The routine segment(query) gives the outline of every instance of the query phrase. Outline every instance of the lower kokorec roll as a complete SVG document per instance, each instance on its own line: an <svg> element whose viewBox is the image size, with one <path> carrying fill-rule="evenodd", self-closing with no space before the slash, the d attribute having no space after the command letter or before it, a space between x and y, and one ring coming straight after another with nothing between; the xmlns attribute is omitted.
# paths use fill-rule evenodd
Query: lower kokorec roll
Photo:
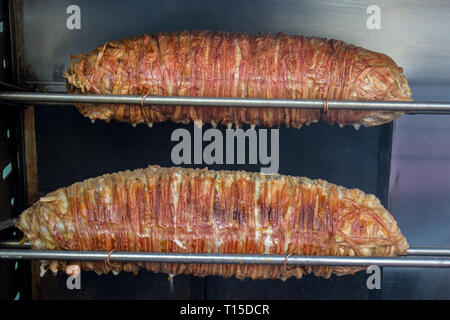
<svg viewBox="0 0 450 320"><path fill-rule="evenodd" d="M47 195L21 214L16 224L36 249L73 250L162 252L309 255L334 256L390 256L407 254L408 245L393 217L383 207L375 196L366 194L358 189L348 189L321 180L279 175L265 175L240 171L215 171L203 169L163 168L152 166L145 169L120 172L89 179L55 191ZM59 268L67 272L72 272L68 265L79 264L82 269L102 273L126 271L138 272L139 268L172 274L191 274L199 276L216 275L227 277L262 279L286 279L292 276L299 278L304 274L309 273L328 278L333 273L339 275L352 274L364 268L354 267L309 266L304 267L256 265L153 263L51 262L50 267L54 272Z"/></svg>

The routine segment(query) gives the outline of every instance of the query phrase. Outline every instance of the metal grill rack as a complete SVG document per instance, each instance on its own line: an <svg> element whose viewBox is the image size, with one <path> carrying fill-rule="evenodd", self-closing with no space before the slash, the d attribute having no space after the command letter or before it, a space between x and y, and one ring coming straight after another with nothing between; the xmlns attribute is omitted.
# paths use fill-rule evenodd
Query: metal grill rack
<svg viewBox="0 0 450 320"><path fill-rule="evenodd" d="M296 255L291 256L267 254L202 254L180 253L128 252L74 251L30 250L30 243L21 244L16 241L2 241L0 245L0 259L19 260L61 260L104 261L109 257L109 261L124 262L199 263L236 264L296 265L365 266L375 265L387 267L421 267L450 268L450 248L417 247L409 249L407 255L403 257L300 256ZM243 98L233 98L162 96L110 95L96 95L30 92L0 92L0 102L8 103L52 105L57 106L83 103L163 105L216 106L224 107L275 108L299 108L324 109L324 101L320 100L255 99ZM327 104L328 109L398 111L415 114L444 113L450 113L450 102L382 101L349 101L329 100ZM12 220L0 222L1 228L8 228L12 226Z"/></svg>

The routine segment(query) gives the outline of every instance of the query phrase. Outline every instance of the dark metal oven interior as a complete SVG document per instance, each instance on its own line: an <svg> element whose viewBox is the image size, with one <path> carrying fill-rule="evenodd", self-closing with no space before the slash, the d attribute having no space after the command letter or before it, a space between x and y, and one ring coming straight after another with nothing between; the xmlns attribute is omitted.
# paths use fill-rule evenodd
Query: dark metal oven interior
<svg viewBox="0 0 450 320"><path fill-rule="evenodd" d="M89 51L106 41L152 32L202 29L250 32L281 32L338 39L390 55L403 68L412 88L414 101L449 101L449 49L446 44L450 23L446 18L450 5L444 1L435 1L429 6L415 0L408 5L382 1L377 3L381 9L382 25L381 30L369 30L366 25L368 1L314 1L164 1L109 1L108 5L99 1L2 1L1 16L4 31L0 33L1 60L6 62L0 72L0 81L24 88L56 92L65 92L62 74L69 68L70 54ZM280 160L279 173L325 180L350 188L357 188L377 196L392 213L412 246L450 247L450 211L450 159L447 148L450 124L449 115L406 115L393 123L356 130L352 127L341 128L322 123L304 126L301 130L280 126ZM16 216L28 206L26 196L33 198L24 182L26 174L36 172L38 196L83 179L122 170L142 168L154 163L165 167L172 166L170 151L174 145L169 136L177 128L185 128L192 132L194 126L163 122L150 128L144 125L133 127L124 123L91 122L71 107L38 106L34 108L3 105L0 110L0 170L10 165L11 171L7 179L0 180L0 222ZM369 290L366 285L367 273L324 279L308 275L301 279L275 280L242 280L217 277L176 276L172 287L166 275L142 271L137 275L124 273L99 276L92 272L82 272L82 290L69 290L66 285L66 275L48 273L41 279L38 264L28 262L0 261L1 298L12 299L16 297L42 299L342 299L450 298L450 270L446 268L383 268L381 290ZM66 24L68 7L73 3L81 8L81 29L69 29ZM30 134L35 137L36 152L34 164L24 164L24 149ZM210 169L259 171L259 165L212 165ZM12 228L1 231L2 240L20 237ZM12 91L3 84L2 91Z"/></svg>

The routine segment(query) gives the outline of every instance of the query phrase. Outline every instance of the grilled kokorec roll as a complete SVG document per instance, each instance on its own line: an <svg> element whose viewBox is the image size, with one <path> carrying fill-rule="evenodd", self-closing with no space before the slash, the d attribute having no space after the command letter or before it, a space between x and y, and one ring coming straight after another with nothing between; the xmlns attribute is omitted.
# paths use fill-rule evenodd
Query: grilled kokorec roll
<svg viewBox="0 0 450 320"><path fill-rule="evenodd" d="M365 194L357 189L347 189L321 180L279 175L265 175L240 171L215 171L203 169L162 168L154 166L145 169L127 171L106 175L76 183L66 188L61 188L42 198L30 208L23 212L16 224L36 249L43 249L121 251L205 253L322 255L331 256L389 256L406 254L408 245L392 216L385 210L375 196ZM156 272L163 272L171 274L191 274L199 276L218 275L225 277L250 278L255 279L299 277L311 272L318 276L328 277L333 273L340 275L353 273L364 268L318 266L310 267L254 265L141 263L108 264L97 262L77 262L84 270L93 270L99 273L126 271L138 272L139 267ZM67 264L53 263L50 269L67 268Z"/></svg>
<svg viewBox="0 0 450 320"><path fill-rule="evenodd" d="M236 97L296 99L383 100L411 100L411 91L401 69L386 55L374 52L339 41L282 34L250 34L201 31L187 31L146 35L119 41L108 42L89 53L72 57L71 66L65 76L69 91L77 93L176 96ZM372 126L390 122L400 116L402 112L374 111L304 110L300 109L215 107L112 105L93 106L86 104L77 104L79 111L90 119L115 120L134 124L159 122L169 120L182 123L198 120L204 123L235 125L249 124L269 127L282 124L298 128L320 120L341 125Z"/></svg>

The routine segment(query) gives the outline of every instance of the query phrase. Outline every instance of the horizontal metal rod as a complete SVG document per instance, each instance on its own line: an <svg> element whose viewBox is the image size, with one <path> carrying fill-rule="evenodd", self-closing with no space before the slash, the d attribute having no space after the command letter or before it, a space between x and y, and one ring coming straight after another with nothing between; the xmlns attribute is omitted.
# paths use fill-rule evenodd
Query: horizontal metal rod
<svg viewBox="0 0 450 320"><path fill-rule="evenodd" d="M449 256L450 258L450 248L430 247L412 247L408 249L407 255L410 256Z"/></svg>
<svg viewBox="0 0 450 320"><path fill-rule="evenodd" d="M3 240L1 241L0 242L0 248L4 248L23 249L28 249L32 248L32 246L30 242L26 242L22 243L20 241L14 240Z"/></svg>
<svg viewBox="0 0 450 320"><path fill-rule="evenodd" d="M432 247L413 247L408 249L407 255L410 256L450 256L450 248ZM20 243L20 241L14 240L4 240L0 242L0 248L28 249L32 247L31 243L29 242Z"/></svg>
<svg viewBox="0 0 450 320"><path fill-rule="evenodd" d="M196 97L174 96L149 96L145 97L136 95L110 95L54 93L43 93L3 92L0 95L0 101L40 104L44 104L48 103L62 105L78 103L109 104L141 104L142 100L144 105L179 105L215 107L283 108L297 108L320 109L324 109L324 102L321 100L299 100L277 99L241 98ZM331 100L327 102L329 109L355 110L360 109L371 110L400 111L420 113L420 112L431 113L436 112L441 113L446 112L450 113L450 102L428 102L406 101L363 101L341 100Z"/></svg>
<svg viewBox="0 0 450 320"><path fill-rule="evenodd" d="M413 247L408 249L407 255L410 256L446 256L450 257L450 248L442 247ZM30 242L19 243L21 241L13 240L4 240L0 242L0 248L21 249L30 249L32 246Z"/></svg>
<svg viewBox="0 0 450 320"><path fill-rule="evenodd" d="M295 255L288 257L284 255L254 254L215 254L211 253L207 254L171 253L135 252L114 252L110 254L110 261L122 262L173 263L195 263L218 264L250 264L281 265L285 263L289 265L321 265L344 266L366 266L375 265L389 267L425 267L450 268L450 258L434 257L351 257L347 256L343 257L333 256L301 256ZM21 260L55 260L78 261L104 261L108 258L109 252L103 251L64 251L42 250L0 249L0 259Z"/></svg>

